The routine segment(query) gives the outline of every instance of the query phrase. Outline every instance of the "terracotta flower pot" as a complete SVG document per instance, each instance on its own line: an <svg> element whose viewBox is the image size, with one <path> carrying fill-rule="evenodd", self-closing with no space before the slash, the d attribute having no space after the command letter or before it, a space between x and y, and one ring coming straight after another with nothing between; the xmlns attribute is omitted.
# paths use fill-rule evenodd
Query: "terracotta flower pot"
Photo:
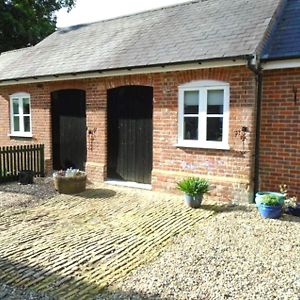
<svg viewBox="0 0 300 300"><path fill-rule="evenodd" d="M68 177L57 175L54 178L54 184L55 188L59 193L64 194L73 194L80 193L86 190L86 185L87 177L85 173L82 173L82 175L72 177Z"/></svg>

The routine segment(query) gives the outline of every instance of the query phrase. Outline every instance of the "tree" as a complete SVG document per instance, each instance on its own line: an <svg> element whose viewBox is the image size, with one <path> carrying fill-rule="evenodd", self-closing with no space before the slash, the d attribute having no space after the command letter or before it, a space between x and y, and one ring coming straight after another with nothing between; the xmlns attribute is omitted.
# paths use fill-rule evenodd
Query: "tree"
<svg viewBox="0 0 300 300"><path fill-rule="evenodd" d="M32 45L34 45L56 30L56 17L55 12L64 7L70 10L74 7L76 0L0 0L0 52L16 49Z"/></svg>

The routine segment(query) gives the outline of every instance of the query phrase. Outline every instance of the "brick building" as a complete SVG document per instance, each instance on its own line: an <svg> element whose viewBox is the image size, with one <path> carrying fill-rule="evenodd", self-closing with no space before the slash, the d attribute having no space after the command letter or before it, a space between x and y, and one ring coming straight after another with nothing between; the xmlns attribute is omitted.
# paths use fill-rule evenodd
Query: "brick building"
<svg viewBox="0 0 300 300"><path fill-rule="evenodd" d="M298 16L300 1L260 0L255 2L243 0L211 0L207 1L195 1L115 19L60 29L35 46L0 54L0 145L35 143L45 143L45 157L48 170L73 166L85 169L92 180L121 180L151 185L153 189L160 189L174 191L176 182L182 178L195 175L205 177L217 187L211 192L224 200L251 200L255 190L264 189L277 190L280 183L287 183L293 193L300 194L299 185L300 161L298 156L300 144L298 91L300 87L300 47L296 43L289 45L286 40L287 32L295 35L299 34L294 25Z"/></svg>

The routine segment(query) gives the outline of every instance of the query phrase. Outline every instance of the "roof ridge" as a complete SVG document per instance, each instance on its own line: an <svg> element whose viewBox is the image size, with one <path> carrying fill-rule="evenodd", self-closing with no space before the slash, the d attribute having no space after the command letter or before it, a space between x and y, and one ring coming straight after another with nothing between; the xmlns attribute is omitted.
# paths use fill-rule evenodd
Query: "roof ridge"
<svg viewBox="0 0 300 300"><path fill-rule="evenodd" d="M151 9L149 9L137 12L119 16L118 17L114 17L107 19L97 21L86 23L82 23L74 25L69 26L61 27L58 28L57 31L75 28L80 26L89 25L100 23L103 23L115 20L126 18L147 13L152 12L163 10L181 6L186 6L194 4L201 2L206 2L209 0L189 0L187 1L175 4L171 4L169 5ZM185 0L181 0L183 1Z"/></svg>
<svg viewBox="0 0 300 300"><path fill-rule="evenodd" d="M7 50L9 51L0 52L0 56L1 55L9 54L15 52L20 52L28 49L33 47L35 46L28 46L30 47L25 47L17 49Z"/></svg>

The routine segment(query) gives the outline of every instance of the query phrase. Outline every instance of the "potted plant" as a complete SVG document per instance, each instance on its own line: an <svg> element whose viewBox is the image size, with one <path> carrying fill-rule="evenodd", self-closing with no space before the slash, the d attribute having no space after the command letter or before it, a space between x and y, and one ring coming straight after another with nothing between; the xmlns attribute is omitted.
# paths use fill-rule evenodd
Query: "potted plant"
<svg viewBox="0 0 300 300"><path fill-rule="evenodd" d="M189 177L177 183L177 188L183 192L184 192L184 198L185 202L189 207L194 208L199 208L201 205L203 197L204 194L208 192L209 188L209 184L207 180L202 178L194 177Z"/></svg>
<svg viewBox="0 0 300 300"><path fill-rule="evenodd" d="M272 194L266 194L261 198L260 203L258 207L258 209L260 213L263 218L276 219L280 218L280 217L282 213L282 209L283 205L280 197L276 195Z"/></svg>
<svg viewBox="0 0 300 300"><path fill-rule="evenodd" d="M293 196L289 196L288 189L287 185L285 184L279 186L280 188L281 193L285 194L286 198L284 205L286 208L286 212L292 215L296 216L300 216L300 202L297 201L297 197Z"/></svg>
<svg viewBox="0 0 300 300"><path fill-rule="evenodd" d="M79 193L85 191L86 187L86 183L87 177L85 172L78 170L80 169L74 169L70 168L65 171L60 171L56 172L53 174L54 182L55 189L60 193L65 194L70 194Z"/></svg>
<svg viewBox="0 0 300 300"><path fill-rule="evenodd" d="M257 194L256 192L255 202L257 207L259 207L260 204L262 199L265 195L273 195L277 197L278 197L278 199L283 206L286 196L284 193L280 192L281 193L277 192L258 192Z"/></svg>
<svg viewBox="0 0 300 300"><path fill-rule="evenodd" d="M292 198L288 198L285 202L285 205L287 209L287 213L292 214L290 215L299 216L300 218L300 202L297 202L297 198L295 197L290 197Z"/></svg>

